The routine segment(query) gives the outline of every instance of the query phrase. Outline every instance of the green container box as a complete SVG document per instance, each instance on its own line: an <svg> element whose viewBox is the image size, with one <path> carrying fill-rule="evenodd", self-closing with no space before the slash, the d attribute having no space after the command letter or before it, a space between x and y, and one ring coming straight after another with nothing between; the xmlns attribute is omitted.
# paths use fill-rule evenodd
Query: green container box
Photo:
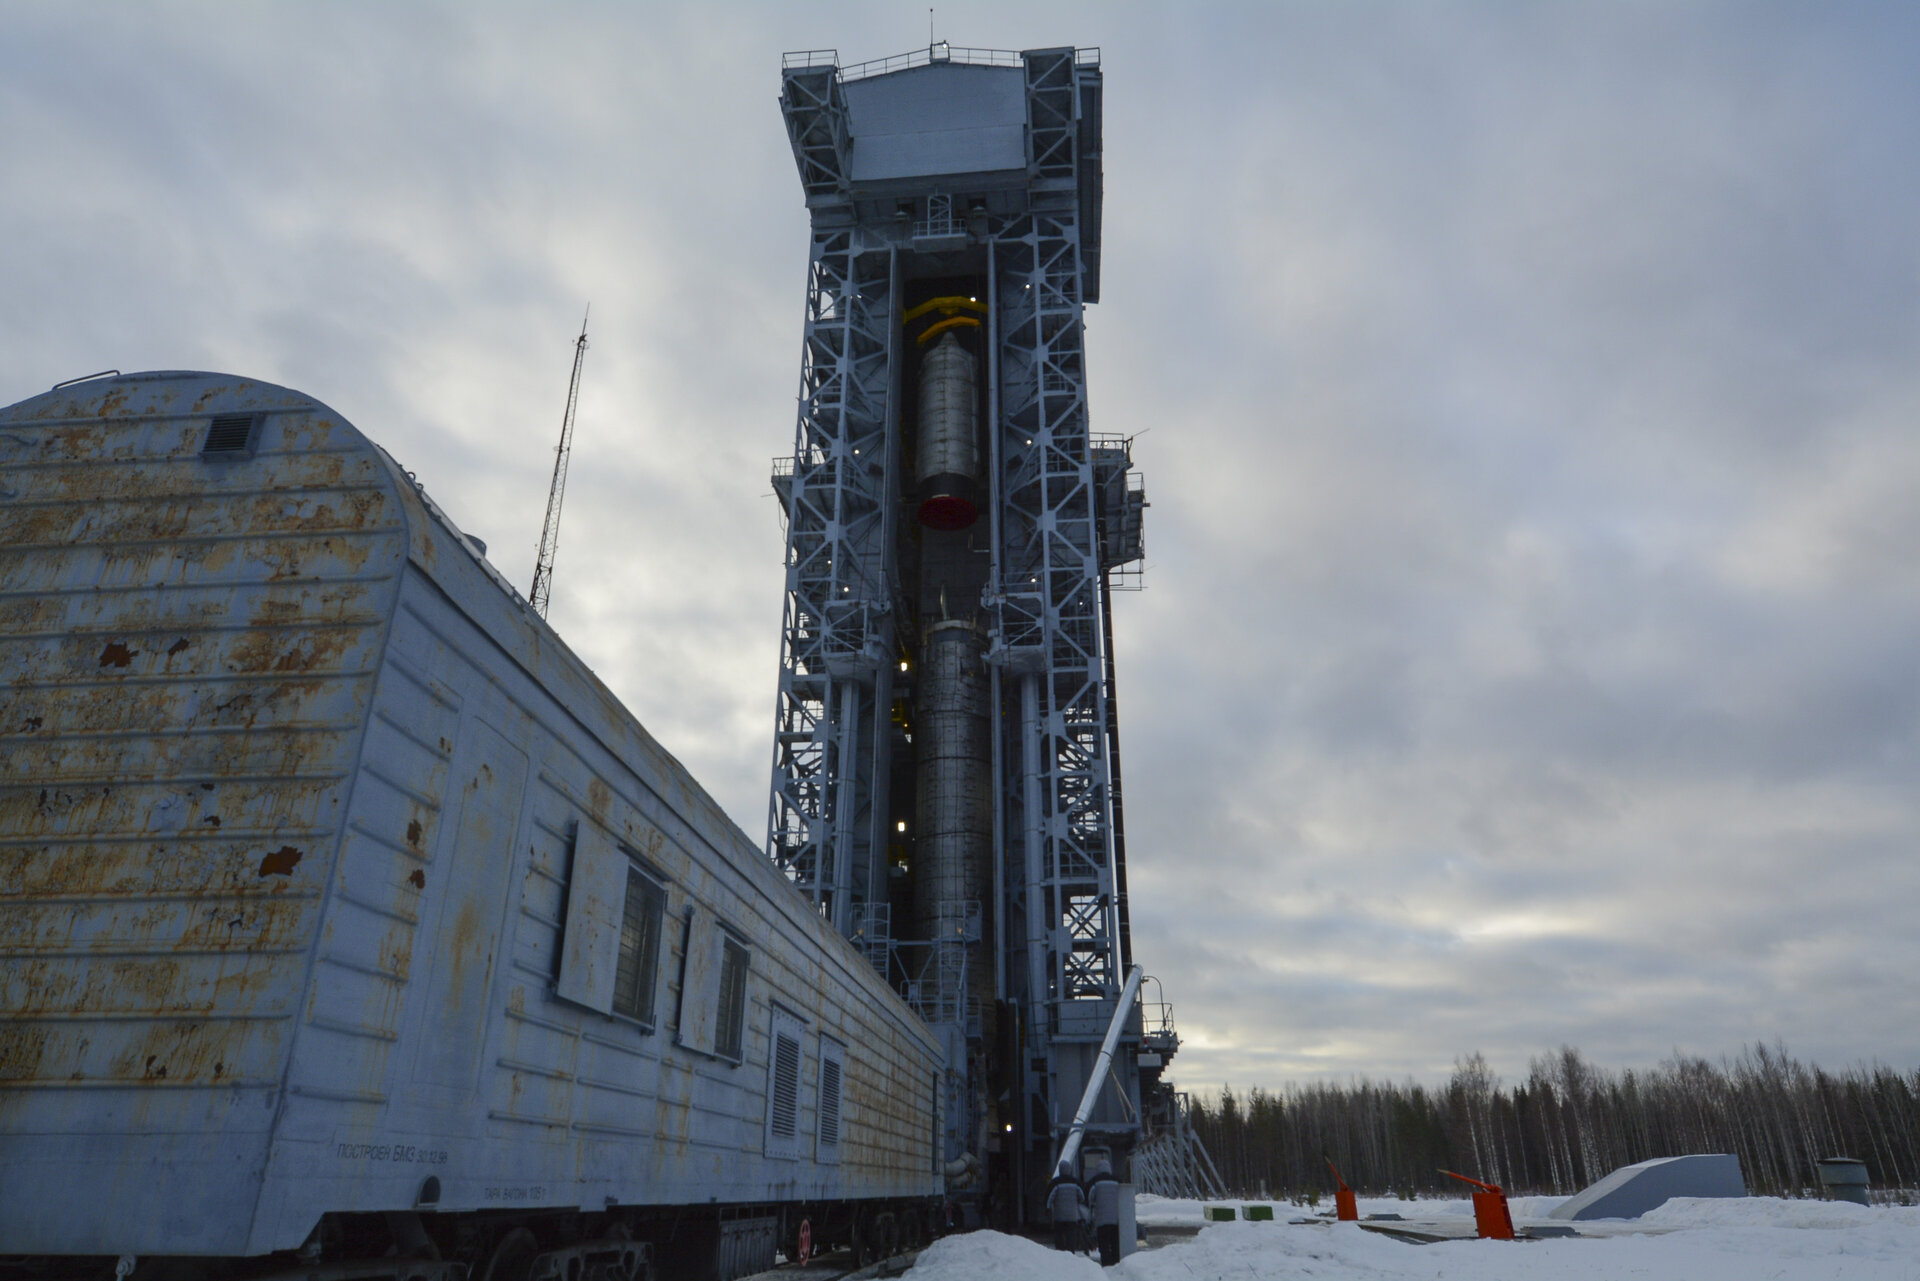
<svg viewBox="0 0 1920 1281"><path fill-rule="evenodd" d="M1206 1220L1211 1222L1232 1221L1236 1219L1236 1209L1231 1206L1206 1206L1205 1211Z"/></svg>
<svg viewBox="0 0 1920 1281"><path fill-rule="evenodd" d="M1249 1204L1244 1207L1244 1219L1251 1221L1271 1221L1274 1217L1274 1211L1272 1205L1262 1204Z"/></svg>

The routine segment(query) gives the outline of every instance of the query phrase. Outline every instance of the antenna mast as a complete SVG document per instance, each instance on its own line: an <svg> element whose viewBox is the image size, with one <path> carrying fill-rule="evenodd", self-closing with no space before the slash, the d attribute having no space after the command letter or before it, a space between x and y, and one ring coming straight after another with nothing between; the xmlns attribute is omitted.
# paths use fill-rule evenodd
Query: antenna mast
<svg viewBox="0 0 1920 1281"><path fill-rule="evenodd" d="M587 346L587 317L583 315L582 331L576 341L569 388L543 529L538 551L536 568L530 595L530 603L543 619L547 616L563 495L567 476L583 359Z"/></svg>

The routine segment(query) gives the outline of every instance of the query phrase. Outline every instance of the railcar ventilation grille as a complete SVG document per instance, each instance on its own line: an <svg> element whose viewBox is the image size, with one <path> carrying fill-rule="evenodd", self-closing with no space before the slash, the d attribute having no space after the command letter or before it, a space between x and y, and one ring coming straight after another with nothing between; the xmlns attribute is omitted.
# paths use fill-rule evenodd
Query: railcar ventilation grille
<svg viewBox="0 0 1920 1281"><path fill-rule="evenodd" d="M776 1033L772 1069L771 1130L777 1139L790 1140L796 1136L799 1075L801 1048L799 1040L786 1034L784 1030Z"/></svg>
<svg viewBox="0 0 1920 1281"><path fill-rule="evenodd" d="M821 1068L821 1090L819 1132L819 1140L822 1145L833 1146L838 1144L840 1127L841 1084L841 1065L836 1059L823 1057Z"/></svg>
<svg viewBox="0 0 1920 1281"><path fill-rule="evenodd" d="M213 416L202 452L202 457L251 457L253 450L256 430L260 421L260 414L224 414Z"/></svg>

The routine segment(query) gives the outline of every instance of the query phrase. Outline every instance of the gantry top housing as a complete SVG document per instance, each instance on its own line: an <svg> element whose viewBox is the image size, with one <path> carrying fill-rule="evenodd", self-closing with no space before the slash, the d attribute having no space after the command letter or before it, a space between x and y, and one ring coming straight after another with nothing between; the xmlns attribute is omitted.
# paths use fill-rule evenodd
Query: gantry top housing
<svg viewBox="0 0 1920 1281"><path fill-rule="evenodd" d="M908 54L842 67L833 49L785 54L781 105L814 226L858 224L869 230L897 227L903 247L938 252L986 239L991 221L1078 206L1085 301L1097 302L1102 190L1101 144L1101 77L1099 49L1062 48L1016 51L959 48L941 42Z"/></svg>

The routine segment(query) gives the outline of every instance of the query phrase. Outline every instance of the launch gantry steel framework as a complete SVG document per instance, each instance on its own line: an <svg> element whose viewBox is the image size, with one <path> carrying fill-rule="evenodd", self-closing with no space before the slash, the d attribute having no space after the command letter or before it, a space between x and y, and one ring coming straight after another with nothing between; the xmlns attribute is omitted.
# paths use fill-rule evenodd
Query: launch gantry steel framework
<svg viewBox="0 0 1920 1281"><path fill-rule="evenodd" d="M768 853L818 909L885 969L898 941L885 938L890 877L901 875L899 738L911 742L918 648L929 618L978 618L990 705L991 877L974 905L941 904L941 920L985 920L976 946L991 949L992 992L971 992L950 1043L959 1087L947 1103L948 1157L1001 1151L1004 1131L1018 1153L1001 1164L1028 1200L1043 1181L1120 996L1129 962L1109 593L1140 565L1142 498L1127 441L1090 433L1083 308L1098 298L1101 207L1101 73L1097 51L1056 48L1014 53L933 46L917 54L843 69L829 50L787 56L781 103L812 221L796 446L773 472L787 527L786 592L768 833ZM955 314L981 356L982 518L968 553L985 552L987 566L970 599L927 599L931 536L914 525L910 385L923 357L906 324L952 290ZM1122 1149L1138 1126L1140 1080L1132 1052L1115 1060L1116 1102L1095 1115L1095 1132ZM925 981L942 989L928 1011L953 1011L954 939L927 939Z"/></svg>
<svg viewBox="0 0 1920 1281"><path fill-rule="evenodd" d="M776 462L774 483L787 523L787 575L769 845L772 857L838 929L851 933L854 905L872 896L876 851L884 848L884 813L874 803L874 780L861 780L856 763L872 758L888 717L894 652L892 536L898 511L886 498L895 486L897 412L888 393L893 342L893 254L863 245L853 228L815 236L809 272L797 437L793 457Z"/></svg>

